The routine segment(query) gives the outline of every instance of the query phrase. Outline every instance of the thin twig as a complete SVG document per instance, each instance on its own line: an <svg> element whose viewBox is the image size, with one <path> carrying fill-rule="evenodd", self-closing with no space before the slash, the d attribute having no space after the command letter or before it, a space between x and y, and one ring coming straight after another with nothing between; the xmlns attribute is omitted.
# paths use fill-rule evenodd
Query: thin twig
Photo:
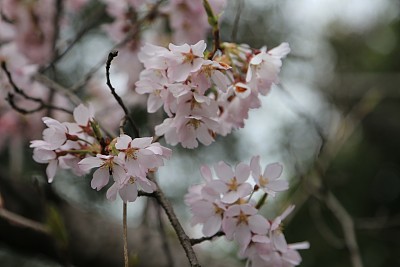
<svg viewBox="0 0 400 267"><path fill-rule="evenodd" d="M2 208L0 208L0 216L8 221L17 225L31 229L35 231L43 233L47 235L50 235L51 233L50 229L45 225L41 223L37 222L14 213Z"/></svg>
<svg viewBox="0 0 400 267"><path fill-rule="evenodd" d="M33 78L37 81L41 83L50 89L56 91L56 92L64 95L70 99L70 100L74 105L78 105L82 102L80 98L70 90L64 87L58 83L44 75L39 73L33 74Z"/></svg>
<svg viewBox="0 0 400 267"><path fill-rule="evenodd" d="M237 9L233 24L231 35L232 42L236 42L237 38L238 28L241 15L242 11L244 8L244 0L237 0Z"/></svg>
<svg viewBox="0 0 400 267"><path fill-rule="evenodd" d="M118 51L114 50L109 53L108 58L106 64L106 77L107 81L106 83L110 89L112 94L116 100L123 110L124 111L126 120L132 125L134 131L135 137L139 137L139 132L138 128L136 124L130 116L129 111L123 102L120 96L116 93L115 89L112 85L110 79L110 69L112 60L118 55Z"/></svg>
<svg viewBox="0 0 400 267"><path fill-rule="evenodd" d="M125 202L123 202L123 232L124 258L124 265L125 267L129 267L129 260L128 251L127 234L127 203Z"/></svg>
<svg viewBox="0 0 400 267"><path fill-rule="evenodd" d="M1 62L1 67L4 71L5 72L10 84L13 89L15 93L21 96L27 100L28 100L36 103L40 105L36 108L29 110L20 107L15 103L14 94L8 91L8 95L6 99L9 103L12 108L24 115L34 113L42 110L45 109L62 111L69 114L72 114L72 111L46 103L41 98L33 97L28 95L21 89L16 85L9 70L7 69L6 62L2 61L4 62Z"/></svg>
<svg viewBox="0 0 400 267"><path fill-rule="evenodd" d="M354 223L350 215L343 206L334 195L330 191L325 195L324 200L327 206L332 212L339 221L341 225L344 235L346 245L350 252L351 259L353 267L363 267L362 260L361 262L361 257L355 234L354 227Z"/></svg>
<svg viewBox="0 0 400 267"><path fill-rule="evenodd" d="M195 267L200 267L197 257L193 249L190 238L188 237L180 223L174 211L170 202L165 196L163 192L153 177L149 176L149 179L155 183L156 183L158 189L154 192L154 196L158 202L162 207L167 215L168 218L177 235L180 242L185 252L190 264L190 266Z"/></svg>
<svg viewBox="0 0 400 267"><path fill-rule="evenodd" d="M218 16L215 15L210 4L208 0L203 0L203 5L207 15L209 24L212 28L213 38L213 51L209 54L208 59L212 59L217 51L221 49L220 42L220 37L218 21Z"/></svg>
<svg viewBox="0 0 400 267"><path fill-rule="evenodd" d="M192 246L203 242L206 241L210 241L216 237L224 236L225 234L224 232L220 231L218 232L212 236L208 237L194 238L190 239L191 244Z"/></svg>
<svg viewBox="0 0 400 267"><path fill-rule="evenodd" d="M92 18L90 23L86 23L84 27L79 31L78 32L74 38L69 41L66 42L68 42L67 46L62 52L58 53L52 61L52 62L42 69L41 72L45 72L50 66L54 65L64 57L75 45L77 43L85 36L85 34L98 24L99 19L105 15L104 8L103 6L99 6L101 7L94 11L95 15L93 20Z"/></svg>
<svg viewBox="0 0 400 267"><path fill-rule="evenodd" d="M127 43L134 38L140 33L141 29L139 26L148 20L150 21L154 18L157 13L158 7L166 0L159 0L158 2L154 4L150 10L148 11L147 15L142 18L138 20L136 24L137 26L130 30L122 41L118 43L111 49L112 51L118 49L122 47ZM73 92L79 89L84 85L85 85L90 78L102 67L104 63L108 58L108 56L106 56L106 57L102 59L88 71L81 81L77 82L72 88Z"/></svg>

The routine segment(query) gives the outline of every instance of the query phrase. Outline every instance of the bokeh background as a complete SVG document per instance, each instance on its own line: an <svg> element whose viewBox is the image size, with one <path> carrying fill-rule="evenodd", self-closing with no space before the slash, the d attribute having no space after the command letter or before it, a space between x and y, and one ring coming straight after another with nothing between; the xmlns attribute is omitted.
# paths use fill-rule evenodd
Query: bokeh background
<svg viewBox="0 0 400 267"><path fill-rule="evenodd" d="M334 267L338 266L373 267L400 266L400 69L400 2L393 0L322 0L274 0L230 0L221 18L221 37L223 41L245 43L257 48L264 46L271 48L285 41L289 43L292 51L284 61L280 84L273 87L270 94L262 99L262 108L251 111L245 127L224 138L219 137L212 145L194 150L175 147L172 159L159 171L158 177L161 186L173 203L179 217L192 237L201 237L200 228L190 227L190 213L182 201L189 185L200 182L199 166L213 163L223 160L233 165L240 161L249 162L252 155L260 155L263 164L279 161L284 164L284 178L290 182L291 189L275 200L269 201L263 211L270 219L279 214L291 203L296 204L296 210L285 222L284 232L288 242L310 241L311 248L301 252L304 267L319 266ZM108 203L103 192L99 193L89 188L89 178L76 177L67 172L60 173L53 184L46 184L43 166L33 163L27 141L15 136L4 141L0 156L0 205L16 213L51 226L55 231L56 241L41 233L18 227L0 216L0 266L114 266L121 265L122 256L121 225L122 201ZM186 260L173 231L153 201L142 198L129 206L130 245L132 266L169 266L163 251L163 240L160 236L160 219L164 220L163 228L174 255L175 266L185 266ZM102 31L93 28L59 64L58 82L68 87L86 70L107 54L112 45ZM245 266L236 258L236 247L220 238L197 246L203 266ZM144 132L151 132L151 128L160 118L160 114L147 115L142 98L130 99L133 114ZM101 10L102 6L94 0L92 5L81 14L76 24L83 23L94 10ZM127 78L115 71L112 77L121 94L125 92L121 87ZM102 115L117 107L111 102ZM110 19L105 15L98 23L106 22ZM2 131L7 131L6 125L0 125ZM363 265L358 265L357 258L361 259Z"/></svg>

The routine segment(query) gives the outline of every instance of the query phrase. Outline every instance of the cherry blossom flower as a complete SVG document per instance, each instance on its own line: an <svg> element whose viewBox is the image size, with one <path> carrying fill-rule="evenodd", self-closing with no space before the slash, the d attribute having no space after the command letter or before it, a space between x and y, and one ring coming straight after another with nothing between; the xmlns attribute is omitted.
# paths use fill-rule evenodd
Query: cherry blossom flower
<svg viewBox="0 0 400 267"><path fill-rule="evenodd" d="M203 225L202 231L205 236L211 236L217 233L221 229L222 225L222 220L226 209L226 205L220 201L220 194L214 190L211 183L213 180L211 171L209 167L205 165L203 165L200 170L203 178L206 183L201 185L197 185L189 188L189 192L185 197L185 202L190 208L192 212L193 216L191 221L192 225L201 224Z"/></svg>
<svg viewBox="0 0 400 267"><path fill-rule="evenodd" d="M295 209L294 205L291 205L279 216L275 218L271 224L270 234L270 238L274 246L279 252L284 253L288 250L288 246L285 237L282 232L281 229L282 225L281 227L282 220L283 220Z"/></svg>
<svg viewBox="0 0 400 267"><path fill-rule="evenodd" d="M256 156L251 159L250 167L251 166L252 175L256 183L260 188L273 197L275 196L276 192L284 191L288 189L288 182L284 180L276 180L281 176L283 168L280 163L273 163L266 166L263 174L261 174L260 157Z"/></svg>
<svg viewBox="0 0 400 267"><path fill-rule="evenodd" d="M250 61L248 70L247 72L246 81L259 92L263 95L266 95L269 91L272 85L279 83L278 75L280 71L282 64L281 59L287 55L290 51L289 43L282 43L281 45L267 52L265 47L262 48L259 54L255 55Z"/></svg>
<svg viewBox="0 0 400 267"><path fill-rule="evenodd" d="M163 164L162 158L167 158L171 155L171 151L167 148L161 146L157 143L152 143L153 138L151 137L136 138L132 140L130 136L123 134L118 138L114 148L120 151L118 157L125 162L125 166L129 175L136 177L145 177L149 169L156 168Z"/></svg>
<svg viewBox="0 0 400 267"><path fill-rule="evenodd" d="M250 243L253 234L260 235L266 235L270 226L269 222L262 215L258 214L258 210L251 205L247 203L245 204L236 204L229 207L225 212L225 216L222 225L224 231L228 240L234 239L243 247L247 247Z"/></svg>
<svg viewBox="0 0 400 267"><path fill-rule="evenodd" d="M156 190L156 185L151 181L146 178L137 177L129 176L122 177L124 176L113 176L114 180L114 184L108 189L106 195L107 199L111 200L115 200L118 193L124 202L134 202L137 198L139 189L143 190L144 192L151 193Z"/></svg>
<svg viewBox="0 0 400 267"><path fill-rule="evenodd" d="M251 185L246 182L250 174L250 169L248 165L244 163L237 164L234 172L229 165L222 161L215 166L216 175L221 179L212 181L212 186L215 190L223 195L221 201L225 203L229 204L233 203L239 199L247 196L251 193L252 189Z"/></svg>
<svg viewBox="0 0 400 267"><path fill-rule="evenodd" d="M30 147L34 148L37 147L44 149L50 150L54 150L57 149L63 145L67 140L68 129L65 125L54 119L47 117L43 117L42 119L48 128L46 128L43 132L43 140L37 140L31 141L31 143Z"/></svg>
<svg viewBox="0 0 400 267"><path fill-rule="evenodd" d="M171 52L168 63L168 76L171 81L181 82L185 81L188 77L190 73L200 70L204 61L204 52L206 48L206 43L202 40L193 45L184 44L179 46L173 44L169 44L169 48Z"/></svg>
<svg viewBox="0 0 400 267"><path fill-rule="evenodd" d="M93 168L98 168L93 174L93 178L91 182L91 187L98 191L108 184L110 176L113 176L115 180L121 181L125 179L127 175L125 170L123 166L124 162L117 157L110 155L105 155L97 154L97 157L88 157L83 159L78 163L80 167L83 171L87 171Z"/></svg>

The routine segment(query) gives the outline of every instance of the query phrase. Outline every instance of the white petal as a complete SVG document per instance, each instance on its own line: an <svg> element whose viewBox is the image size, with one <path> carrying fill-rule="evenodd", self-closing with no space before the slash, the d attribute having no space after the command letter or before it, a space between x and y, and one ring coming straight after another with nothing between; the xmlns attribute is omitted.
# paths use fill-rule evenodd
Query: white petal
<svg viewBox="0 0 400 267"><path fill-rule="evenodd" d="M261 235L266 235L268 231L270 225L268 221L262 216L258 214L251 216L248 218L249 226L252 232Z"/></svg>
<svg viewBox="0 0 400 267"><path fill-rule="evenodd" d="M232 204L233 203L239 199L238 193L235 191L230 191L224 195L221 200L223 202L228 204Z"/></svg>
<svg viewBox="0 0 400 267"><path fill-rule="evenodd" d="M58 160L54 159L55 160L50 160L48 165L46 169L46 174L48 178L48 182L51 183L54 179L54 177L56 173L58 164Z"/></svg>
<svg viewBox="0 0 400 267"><path fill-rule="evenodd" d="M117 141L115 145L115 148L120 150L125 149L127 149L132 140L133 139L129 136L125 134L121 134L117 139Z"/></svg>
<svg viewBox="0 0 400 267"><path fill-rule="evenodd" d="M273 163L268 165L267 165L264 172L263 176L264 178L268 178L270 180L274 180L280 177L282 173L283 169L283 166L279 163Z"/></svg>
<svg viewBox="0 0 400 267"><path fill-rule="evenodd" d="M205 223L202 231L205 236L208 237L212 236L218 232L221 228L221 226L222 220L220 215L217 215L210 217Z"/></svg>
<svg viewBox="0 0 400 267"><path fill-rule="evenodd" d="M234 177L234 174L231 167L227 164L224 162L222 161L218 163L214 168L218 177L225 182L229 182L230 179Z"/></svg>
<svg viewBox="0 0 400 267"><path fill-rule="evenodd" d="M250 174L250 167L246 164L241 162L236 166L235 171L235 175L238 182L241 183L245 182L248 178Z"/></svg>
<svg viewBox="0 0 400 267"><path fill-rule="evenodd" d="M119 190L119 192L121 199L125 202L132 202L136 200L138 193L136 183L132 184L129 183Z"/></svg>
<svg viewBox="0 0 400 267"><path fill-rule="evenodd" d="M73 116L75 121L78 125L84 126L88 126L87 125L91 117L91 115L89 109L82 104L81 104L75 108L73 112Z"/></svg>
<svg viewBox="0 0 400 267"><path fill-rule="evenodd" d="M101 159L96 157L89 157L81 160L78 164L78 165L81 170L86 172L93 168L98 167L99 167L105 162Z"/></svg>
<svg viewBox="0 0 400 267"><path fill-rule="evenodd" d="M137 148L145 148L151 145L153 138L151 137L144 137L142 138L136 138L131 142L131 146Z"/></svg>
<svg viewBox="0 0 400 267"><path fill-rule="evenodd" d="M101 188L103 188L108 183L110 175L108 168L99 168L93 173L93 177L91 181L91 186L93 189L97 189L98 192Z"/></svg>
<svg viewBox="0 0 400 267"><path fill-rule="evenodd" d="M201 174L205 181L210 182L213 178L211 170L209 166L207 165L202 165L200 168L200 170Z"/></svg>
<svg viewBox="0 0 400 267"><path fill-rule="evenodd" d="M114 183L107 191L106 195L107 199L114 201L115 200L119 189L119 185L116 183Z"/></svg>

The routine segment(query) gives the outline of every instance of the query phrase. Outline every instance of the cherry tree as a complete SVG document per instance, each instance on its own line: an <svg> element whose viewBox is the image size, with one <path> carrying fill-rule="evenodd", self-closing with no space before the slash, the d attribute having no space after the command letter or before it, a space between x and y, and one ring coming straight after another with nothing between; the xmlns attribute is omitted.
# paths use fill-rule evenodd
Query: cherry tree
<svg viewBox="0 0 400 267"><path fill-rule="evenodd" d="M221 160L212 167L203 164L200 170L204 182L189 187L184 199L192 214L191 223L202 227L203 238L192 238L186 233L171 204L157 181L168 178L157 176L157 170L173 157L177 146L190 150L203 146L212 146L216 139L226 137L236 130L245 127L250 110L261 107L261 97L267 97L272 86L279 83L279 76L285 58L290 52L290 45L284 42L272 49L266 47L254 48L248 45L221 41L220 36L219 18L228 2L213 0L194 1L184 0L158 1L137 0L117 1L100 1L104 9L99 16L106 15L112 19L112 23L105 23L99 26L115 44L112 50L79 81L67 88L57 83L54 75L57 71L57 64L76 44L96 23L81 29L73 39L65 38L73 26L75 13L92 8L87 0L50 0L28 1L3 0L1 4L0 60L2 69L0 85L6 93L7 111L0 114L3 121L9 116L18 123L29 115L28 128L35 132L39 130L40 118L46 127L42 132L42 139L30 141L34 161L46 165L47 183L52 183L60 170L68 170L77 176L90 177L90 186L111 201L121 198L123 203L123 218L124 264L129 267L127 236L127 227L127 204L132 205L140 197L154 198L165 211L191 266L201 266L193 248L196 244L223 236L238 246L238 257L246 260L246 266L297 266L302 262L298 250L310 248L308 242L287 244L281 223L295 208L291 205L278 217L267 216L261 209L267 204L267 198L274 198L289 188L289 182L281 177L284 167L282 163L274 162L262 167L258 155L232 166ZM145 136L130 112L129 106L139 94L147 97L147 113L162 113L162 119ZM111 66L128 76L125 86L135 95L121 95L112 81ZM170 32L144 28L160 18L168 18ZM101 95L96 75L99 69L106 80L107 96ZM99 115L110 102L118 103L118 110L110 110L103 116ZM211 45L207 48L207 36L211 30Z"/></svg>

